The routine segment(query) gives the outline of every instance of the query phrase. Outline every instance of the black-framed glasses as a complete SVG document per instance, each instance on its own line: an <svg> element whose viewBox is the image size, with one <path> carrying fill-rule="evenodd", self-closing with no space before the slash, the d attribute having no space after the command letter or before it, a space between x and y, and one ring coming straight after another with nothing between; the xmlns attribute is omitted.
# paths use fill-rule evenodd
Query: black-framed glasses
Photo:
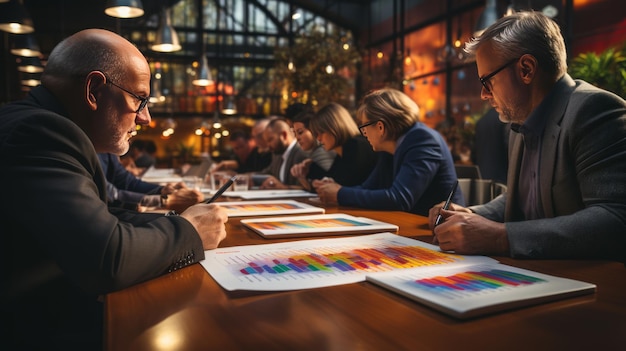
<svg viewBox="0 0 626 351"><path fill-rule="evenodd" d="M364 132L364 128L368 127L369 126L373 125L379 122L381 120L375 120L363 124L359 126L358 127L358 128L362 135Z"/></svg>
<svg viewBox="0 0 626 351"><path fill-rule="evenodd" d="M136 99L140 101L140 104L138 108L134 113L139 114L146 106L149 101L149 97L142 97L132 92L113 82L112 80L107 77L107 79L109 83L127 93Z"/></svg>
<svg viewBox="0 0 626 351"><path fill-rule="evenodd" d="M509 66L513 64L519 60L519 57L508 62L494 71L482 77L478 77L481 83L487 92L491 94L491 89L488 84L488 81L497 74Z"/></svg>

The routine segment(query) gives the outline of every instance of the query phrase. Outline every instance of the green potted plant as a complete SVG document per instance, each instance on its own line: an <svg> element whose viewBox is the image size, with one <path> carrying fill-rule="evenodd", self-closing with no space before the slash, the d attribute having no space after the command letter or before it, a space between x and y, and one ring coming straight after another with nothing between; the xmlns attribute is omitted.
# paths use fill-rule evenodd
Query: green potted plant
<svg viewBox="0 0 626 351"><path fill-rule="evenodd" d="M593 52L581 53L572 60L569 66L569 73L573 78L584 80L603 89L611 91L624 98L626 97L626 55L623 49L609 48L598 54Z"/></svg>

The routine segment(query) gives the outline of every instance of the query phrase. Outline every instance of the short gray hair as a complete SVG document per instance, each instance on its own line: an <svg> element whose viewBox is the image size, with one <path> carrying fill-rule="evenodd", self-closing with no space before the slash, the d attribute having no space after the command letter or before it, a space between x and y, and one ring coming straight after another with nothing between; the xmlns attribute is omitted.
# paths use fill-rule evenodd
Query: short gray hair
<svg viewBox="0 0 626 351"><path fill-rule="evenodd" d="M536 58L542 70L553 76L555 79L560 77L567 72L567 55L564 40L559 27L553 20L537 11L523 11L501 18L486 30L483 34L467 43L464 49L470 58L474 58L479 47L487 42L491 42L495 50L501 57L503 61L513 60L525 54L530 54Z"/></svg>

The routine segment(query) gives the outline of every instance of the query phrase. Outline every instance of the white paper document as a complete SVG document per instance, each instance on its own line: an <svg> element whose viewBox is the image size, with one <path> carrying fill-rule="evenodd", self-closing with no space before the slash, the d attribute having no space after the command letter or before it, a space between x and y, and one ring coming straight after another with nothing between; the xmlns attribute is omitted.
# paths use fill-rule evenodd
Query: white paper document
<svg viewBox="0 0 626 351"><path fill-rule="evenodd" d="M275 190L259 190L237 191L227 191L223 193L223 196L230 197L238 197L247 200L269 199L292 198L297 198L301 197L306 198L316 197L317 195L313 193L304 190L292 189L277 189ZM211 195L215 193L215 191L207 188L201 189L203 193Z"/></svg>
<svg viewBox="0 0 626 351"><path fill-rule="evenodd" d="M481 256L460 256L441 252L438 247L416 240L389 233L380 233L370 235L341 238L307 240L263 245L236 246L205 251L205 259L200 263L216 281L226 290L280 291L324 287L364 281L367 274L418 267L428 268L436 266L451 265L465 265L498 262L490 258Z"/></svg>
<svg viewBox="0 0 626 351"><path fill-rule="evenodd" d="M221 206L226 210L229 217L243 217L258 216L277 215L300 214L324 213L325 209L300 202L292 200L270 200L266 201L248 201L226 202L213 202L217 205Z"/></svg>
<svg viewBox="0 0 626 351"><path fill-rule="evenodd" d="M428 270L406 270L368 275L366 280L457 318L468 318L496 312L595 292L596 287L594 284L548 275L502 264L485 264L481 265L456 267L433 267Z"/></svg>

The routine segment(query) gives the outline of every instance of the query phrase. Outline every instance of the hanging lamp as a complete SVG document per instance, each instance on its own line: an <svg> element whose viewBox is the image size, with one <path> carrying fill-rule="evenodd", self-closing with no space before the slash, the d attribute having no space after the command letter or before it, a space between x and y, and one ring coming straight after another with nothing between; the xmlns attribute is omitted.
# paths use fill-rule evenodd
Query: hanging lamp
<svg viewBox="0 0 626 351"><path fill-rule="evenodd" d="M18 59L17 70L21 72L28 73L39 73L43 72L44 68L39 58L37 57L22 57Z"/></svg>
<svg viewBox="0 0 626 351"><path fill-rule="evenodd" d="M12 40L10 52L16 56L29 57L37 57L42 55L39 45L35 37L31 32L26 34L20 34L12 36Z"/></svg>
<svg viewBox="0 0 626 351"><path fill-rule="evenodd" d="M142 2L139 0L108 0L106 4L105 13L110 16L118 18L133 18L142 16L144 13Z"/></svg>
<svg viewBox="0 0 626 351"><path fill-rule="evenodd" d="M23 5L21 0L13 0L0 5L0 30L11 33L18 34L24 34L33 32L34 28L32 19Z"/></svg>
<svg viewBox="0 0 626 351"><path fill-rule="evenodd" d="M160 23L157 31L156 36L155 44L152 45L152 50L160 52L172 52L181 50L183 48L180 44L178 36L176 32L171 23L169 11L165 8L163 8L160 19Z"/></svg>
<svg viewBox="0 0 626 351"><path fill-rule="evenodd" d="M223 103L223 106L222 113L226 115L233 115L237 113L237 111L234 96L230 95L229 96L228 95Z"/></svg>
<svg viewBox="0 0 626 351"><path fill-rule="evenodd" d="M208 65L208 61L205 54L203 53L196 78L192 82L193 85L200 86L207 86L213 84L214 82L210 69Z"/></svg>
<svg viewBox="0 0 626 351"><path fill-rule="evenodd" d="M496 5L496 0L486 0L486 6L479 18L474 31L474 36L477 37L481 35L485 29L497 21L498 17Z"/></svg>

